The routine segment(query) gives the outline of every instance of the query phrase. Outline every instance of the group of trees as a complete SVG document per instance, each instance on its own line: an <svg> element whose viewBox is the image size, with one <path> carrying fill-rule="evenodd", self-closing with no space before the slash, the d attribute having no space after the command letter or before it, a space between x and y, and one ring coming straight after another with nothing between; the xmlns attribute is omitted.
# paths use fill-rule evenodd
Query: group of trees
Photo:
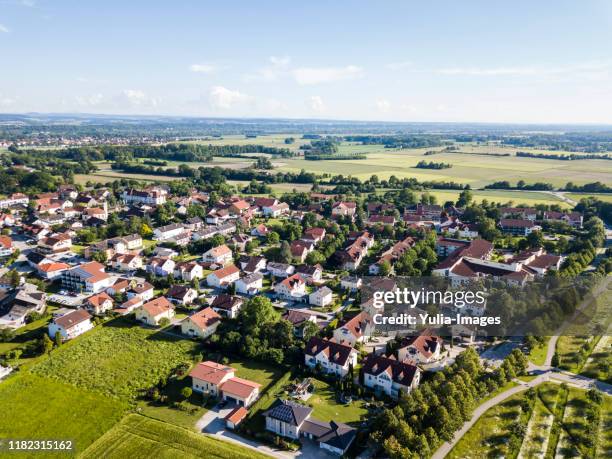
<svg viewBox="0 0 612 459"><path fill-rule="evenodd" d="M560 154L538 153L525 152L521 151L517 151L516 154L517 157L528 157L542 159L565 160L576 160L599 159L612 159L612 156L607 155L603 154Z"/></svg>
<svg viewBox="0 0 612 459"><path fill-rule="evenodd" d="M474 348L469 348L457 356L455 363L446 369L435 374L432 379L423 383L407 395L401 397L398 404L392 409L385 409L373 420L370 439L382 448L389 459L404 459L430 457L441 442L450 440L463 423L470 418L477 402L525 371L527 367L527 358L516 348L504 361L501 367L491 372L485 371Z"/></svg>
<svg viewBox="0 0 612 459"><path fill-rule="evenodd" d="M214 346L218 347L224 351L243 356L247 358L278 364L295 361L303 345L298 341L293 332L293 327L291 323L281 318L269 299L263 296L256 296L246 302L236 320L223 321L218 331L209 342Z"/></svg>
<svg viewBox="0 0 612 459"><path fill-rule="evenodd" d="M428 162L424 160L420 160L415 167L416 168L427 169L447 169L452 167L452 164L448 163L430 161Z"/></svg>

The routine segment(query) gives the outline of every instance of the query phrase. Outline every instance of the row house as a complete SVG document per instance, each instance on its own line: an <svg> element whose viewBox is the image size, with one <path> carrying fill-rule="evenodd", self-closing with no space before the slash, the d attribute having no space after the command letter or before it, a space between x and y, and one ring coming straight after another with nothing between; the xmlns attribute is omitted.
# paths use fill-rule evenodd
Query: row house
<svg viewBox="0 0 612 459"><path fill-rule="evenodd" d="M512 235L517 236L528 236L531 232L542 229L541 227L535 224L534 221L526 219L500 219L499 225L503 233Z"/></svg>
<svg viewBox="0 0 612 459"><path fill-rule="evenodd" d="M97 262L94 261L85 263L62 272L61 279L63 288L71 291L80 292L97 293L103 291L113 283L113 278L106 273L103 265Z"/></svg>
<svg viewBox="0 0 612 459"><path fill-rule="evenodd" d="M167 192L165 189L159 187L155 187L144 190L138 190L130 188L123 191L121 196L124 203L128 205L137 204L144 204L156 206L164 204L166 202Z"/></svg>
<svg viewBox="0 0 612 459"><path fill-rule="evenodd" d="M225 288L239 279L240 275L240 270L234 265L232 264L217 270L209 274L206 278L206 282L210 287L219 288Z"/></svg>
<svg viewBox="0 0 612 459"><path fill-rule="evenodd" d="M10 196L0 200L0 209L4 209L9 208L15 206L20 206L27 207L29 202L29 197L22 193L14 193L10 195Z"/></svg>

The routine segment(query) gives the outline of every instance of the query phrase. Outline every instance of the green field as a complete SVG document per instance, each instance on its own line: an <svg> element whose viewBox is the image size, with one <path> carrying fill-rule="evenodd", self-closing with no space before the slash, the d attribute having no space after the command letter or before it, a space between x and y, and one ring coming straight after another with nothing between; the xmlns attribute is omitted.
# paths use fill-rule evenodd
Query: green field
<svg viewBox="0 0 612 459"><path fill-rule="evenodd" d="M137 415L129 415L85 451L82 457L87 458L122 459L126 458L135 459L140 458L144 459L155 458L165 459L184 458L255 459L268 457L253 450L216 439L212 437L196 433L162 422Z"/></svg>
<svg viewBox="0 0 612 459"><path fill-rule="evenodd" d="M315 391L305 403L313 408L312 417L324 421L333 421L357 425L367 417L368 410L364 407L365 403L363 400L354 401L349 404L344 404L338 401L336 395L336 391L328 384L322 381L313 379Z"/></svg>
<svg viewBox="0 0 612 459"><path fill-rule="evenodd" d="M525 392L517 394L486 411L456 445L447 457L452 458L472 459L490 457L515 457L520 450L520 457L527 458L559 457L609 457L612 437L609 432L612 397L605 396L601 406L602 418L600 425L592 425L586 418L587 404L586 391L573 388L566 389L561 385L553 383L544 383L536 387L536 396L530 409L526 412L521 409L521 402L526 396ZM585 437L593 432L598 446L596 452L588 444ZM579 456L572 456L572 448L578 448ZM525 434L519 434L518 424L523 426Z"/></svg>
<svg viewBox="0 0 612 459"><path fill-rule="evenodd" d="M54 351L50 357L32 368L35 373L53 378L105 394L126 399L134 399L147 389L169 376L173 369L185 362L191 363L198 350L198 344L192 341L173 337L162 333L155 329L144 328L123 319L117 319L99 327Z"/></svg>
<svg viewBox="0 0 612 459"><path fill-rule="evenodd" d="M250 360L251 361L233 358L230 358L228 365L236 370L236 376L245 379L251 380L262 385L260 389L263 392L287 371L281 367L270 365L261 362Z"/></svg>
<svg viewBox="0 0 612 459"><path fill-rule="evenodd" d="M120 420L127 408L126 403L65 384L61 382L29 374L24 373L9 377L0 384L0 410L3 414L0 418L0 438L25 439L35 438L73 440L77 454L82 451ZM74 455L46 454L34 453L30 455L20 454L14 457L74 457Z"/></svg>
<svg viewBox="0 0 612 459"><path fill-rule="evenodd" d="M531 350L528 356L529 360L536 365L544 365L547 353L548 347L548 336L547 340L544 344L536 346Z"/></svg>

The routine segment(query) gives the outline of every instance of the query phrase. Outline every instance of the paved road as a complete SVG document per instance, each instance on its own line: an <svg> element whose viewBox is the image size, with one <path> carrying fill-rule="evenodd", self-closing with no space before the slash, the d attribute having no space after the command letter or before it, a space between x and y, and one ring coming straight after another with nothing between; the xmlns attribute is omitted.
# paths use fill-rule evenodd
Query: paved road
<svg viewBox="0 0 612 459"><path fill-rule="evenodd" d="M612 396L612 385L583 376L560 370L551 366L551 362L555 351L558 336L552 336L549 341L545 364L541 366L537 366L530 363L528 368L528 372L533 375L537 375L537 377L528 382L516 380L520 385L507 390L493 398L488 400L476 408L470 420L465 423L460 430L456 432L452 440L443 444L432 456L433 459L441 459L445 457L466 433L487 410L500 403L509 397L515 394L548 381L567 384L579 388L587 390L595 387L608 395ZM593 296L596 297L607 288L611 277L607 277L593 292ZM590 300L586 300L577 308L576 315L583 309L590 304ZM570 319L560 327L558 332L563 330L565 326L573 320Z"/></svg>

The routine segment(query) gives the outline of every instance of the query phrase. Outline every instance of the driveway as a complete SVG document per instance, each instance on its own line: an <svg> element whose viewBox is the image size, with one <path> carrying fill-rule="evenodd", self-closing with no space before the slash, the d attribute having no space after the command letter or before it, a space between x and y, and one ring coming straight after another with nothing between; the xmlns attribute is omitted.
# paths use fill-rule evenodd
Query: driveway
<svg viewBox="0 0 612 459"><path fill-rule="evenodd" d="M233 409L236 405L227 405L221 409L217 406L208 411L200 418L196 424L196 429L202 433L206 434L252 449L269 456L281 459L327 459L338 458L319 448L317 444L311 441L306 440L302 440L302 449L296 452L287 451L276 449L251 439L245 438L226 428L224 419Z"/></svg>

